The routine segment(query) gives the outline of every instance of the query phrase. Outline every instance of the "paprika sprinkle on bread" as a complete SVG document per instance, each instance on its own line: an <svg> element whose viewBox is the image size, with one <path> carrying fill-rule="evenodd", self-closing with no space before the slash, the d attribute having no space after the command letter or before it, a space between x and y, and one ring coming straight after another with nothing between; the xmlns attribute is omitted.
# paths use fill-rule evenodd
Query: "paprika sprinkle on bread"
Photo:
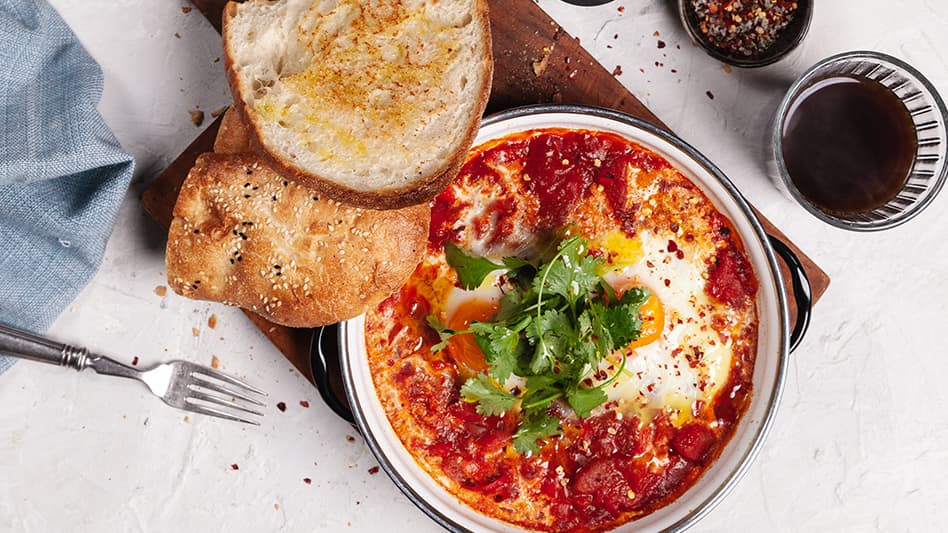
<svg viewBox="0 0 948 533"><path fill-rule="evenodd" d="M457 173L476 132L489 94L492 70L490 35L486 0L351 1L257 0L243 3L229 2L224 12L223 33L227 73L237 104L270 164L282 174L339 201L368 208L389 209L426 202L439 193Z"/></svg>

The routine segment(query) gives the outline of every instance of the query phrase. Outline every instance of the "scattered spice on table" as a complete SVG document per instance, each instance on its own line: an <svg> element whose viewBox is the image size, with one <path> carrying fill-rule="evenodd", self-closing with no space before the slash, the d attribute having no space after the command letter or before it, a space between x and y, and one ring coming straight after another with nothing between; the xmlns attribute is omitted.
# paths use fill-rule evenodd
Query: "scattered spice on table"
<svg viewBox="0 0 948 533"><path fill-rule="evenodd" d="M193 327L192 330L192 334L194 337L198 337L200 335L200 331L199 328Z"/></svg>
<svg viewBox="0 0 948 533"><path fill-rule="evenodd" d="M349 434L348 433L345 437L348 443L349 442L353 442L356 440L355 437Z"/></svg>
<svg viewBox="0 0 948 533"><path fill-rule="evenodd" d="M622 75L622 69L621 65L618 65L613 69L612 74L614 76L618 76Z"/></svg>
<svg viewBox="0 0 948 533"><path fill-rule="evenodd" d="M368 473L371 475L374 475L378 473L380 469L380 467L378 466L373 466L368 469Z"/></svg>
<svg viewBox="0 0 948 533"><path fill-rule="evenodd" d="M185 14L188 14L191 10L192 8L188 6L182 6L181 8L181 12Z"/></svg>
<svg viewBox="0 0 948 533"><path fill-rule="evenodd" d="M219 359L216 355L212 355L211 366L214 369L218 369L220 365L220 363Z"/></svg>
<svg viewBox="0 0 948 533"><path fill-rule="evenodd" d="M212 314L208 319L207 324L210 329L215 329L217 324L217 319L216 314Z"/></svg>
<svg viewBox="0 0 948 533"><path fill-rule="evenodd" d="M706 90L706 95L707 95L709 99L713 100L714 99L714 95L709 89L707 92Z"/></svg>
<svg viewBox="0 0 948 533"><path fill-rule="evenodd" d="M231 464L231 469L234 470L239 470L239 468L238 464L234 463L235 464Z"/></svg>
<svg viewBox="0 0 948 533"><path fill-rule="evenodd" d="M167 287L163 285L162 285L155 287L154 292L157 296L162 297L166 296L167 292Z"/></svg>
<svg viewBox="0 0 948 533"><path fill-rule="evenodd" d="M286 410L286 406L285 402L278 402L276 405L276 406L281 412L285 412Z"/></svg>
<svg viewBox="0 0 948 533"><path fill-rule="evenodd" d="M781 31L792 21L797 9L797 0L691 0L691 5L698 21L700 30L711 44L722 51L731 55L748 57L763 53L775 43Z"/></svg>
<svg viewBox="0 0 948 533"><path fill-rule="evenodd" d="M305 477L307 478L303 478L303 482L308 485L310 485L312 482L311 478Z"/></svg>
<svg viewBox="0 0 948 533"><path fill-rule="evenodd" d="M301 407L305 408L309 408L310 406L309 402L305 400L301 400L299 403Z"/></svg>
<svg viewBox="0 0 948 533"><path fill-rule="evenodd" d="M138 356L134 356L131 364L134 366L137 366L139 362L139 358Z"/></svg>
<svg viewBox="0 0 948 533"><path fill-rule="evenodd" d="M662 49L666 47L666 42L660 39L658 40L657 41L657 47L658 49Z"/></svg>

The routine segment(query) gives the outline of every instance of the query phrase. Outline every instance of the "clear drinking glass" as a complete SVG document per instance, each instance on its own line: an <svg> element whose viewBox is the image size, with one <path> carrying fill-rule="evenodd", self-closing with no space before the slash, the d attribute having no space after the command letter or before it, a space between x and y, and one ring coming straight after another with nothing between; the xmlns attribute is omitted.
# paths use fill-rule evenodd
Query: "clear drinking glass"
<svg viewBox="0 0 948 533"><path fill-rule="evenodd" d="M834 226L854 231L874 231L890 228L906 222L922 211L934 198L943 185L948 175L948 112L943 101L931 83L918 71L899 59L874 51L854 51L833 56L819 62L802 75L791 87L779 106L773 130L773 154L778 174L777 185L816 217ZM881 83L895 94L908 109L916 134L916 154L908 176L901 190L886 203L870 211L843 214L824 211L805 198L796 187L783 159L782 135L789 111L797 98L813 84L828 77L841 75L855 75Z"/></svg>

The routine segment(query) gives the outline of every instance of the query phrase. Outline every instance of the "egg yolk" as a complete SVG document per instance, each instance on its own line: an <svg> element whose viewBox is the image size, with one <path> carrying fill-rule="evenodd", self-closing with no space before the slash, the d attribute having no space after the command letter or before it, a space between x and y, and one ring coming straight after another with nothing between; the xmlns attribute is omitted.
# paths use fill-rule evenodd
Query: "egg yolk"
<svg viewBox="0 0 948 533"><path fill-rule="evenodd" d="M650 296L640 307L640 315L642 320L642 324L639 337L628 346L634 348L640 347L655 341L660 337L664 327L664 309L661 302L654 292L651 292Z"/></svg>
<svg viewBox="0 0 948 533"><path fill-rule="evenodd" d="M650 296L639 308L642 322L639 337L628 345L629 348L637 348L652 343L660 337L664 327L665 315L663 306L655 291L650 290ZM628 290L636 286L642 286L631 279L627 279L615 284L614 288L619 298Z"/></svg>
<svg viewBox="0 0 948 533"><path fill-rule="evenodd" d="M467 333L452 336L448 341L447 352L457 364L461 377L468 378L480 372L486 371L488 367L483 352L477 344L473 334ZM476 321L484 322L493 318L496 314L499 305L497 301L472 299L459 306L447 320L447 327L454 330L462 330L468 328L471 322Z"/></svg>

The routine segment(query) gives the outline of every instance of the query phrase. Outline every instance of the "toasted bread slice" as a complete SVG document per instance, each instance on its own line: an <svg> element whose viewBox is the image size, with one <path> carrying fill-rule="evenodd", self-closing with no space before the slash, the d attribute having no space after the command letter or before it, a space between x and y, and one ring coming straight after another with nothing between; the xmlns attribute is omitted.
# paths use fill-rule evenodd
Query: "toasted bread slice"
<svg viewBox="0 0 948 533"><path fill-rule="evenodd" d="M242 3L229 2L224 11L223 30L226 69L236 103L271 165L282 174L344 203L385 210L424 202L436 196L457 173L474 138L488 98L492 72L490 34L486 0L253 0Z"/></svg>
<svg viewBox="0 0 948 533"><path fill-rule="evenodd" d="M281 176L253 154L201 154L183 185L176 204L167 247L166 260L169 284L176 293L192 298L215 301L248 309L276 323L294 327L311 327L337 322L359 315L398 289L407 279L419 261L427 239L430 211L427 203L398 210L367 210L339 204Z"/></svg>

